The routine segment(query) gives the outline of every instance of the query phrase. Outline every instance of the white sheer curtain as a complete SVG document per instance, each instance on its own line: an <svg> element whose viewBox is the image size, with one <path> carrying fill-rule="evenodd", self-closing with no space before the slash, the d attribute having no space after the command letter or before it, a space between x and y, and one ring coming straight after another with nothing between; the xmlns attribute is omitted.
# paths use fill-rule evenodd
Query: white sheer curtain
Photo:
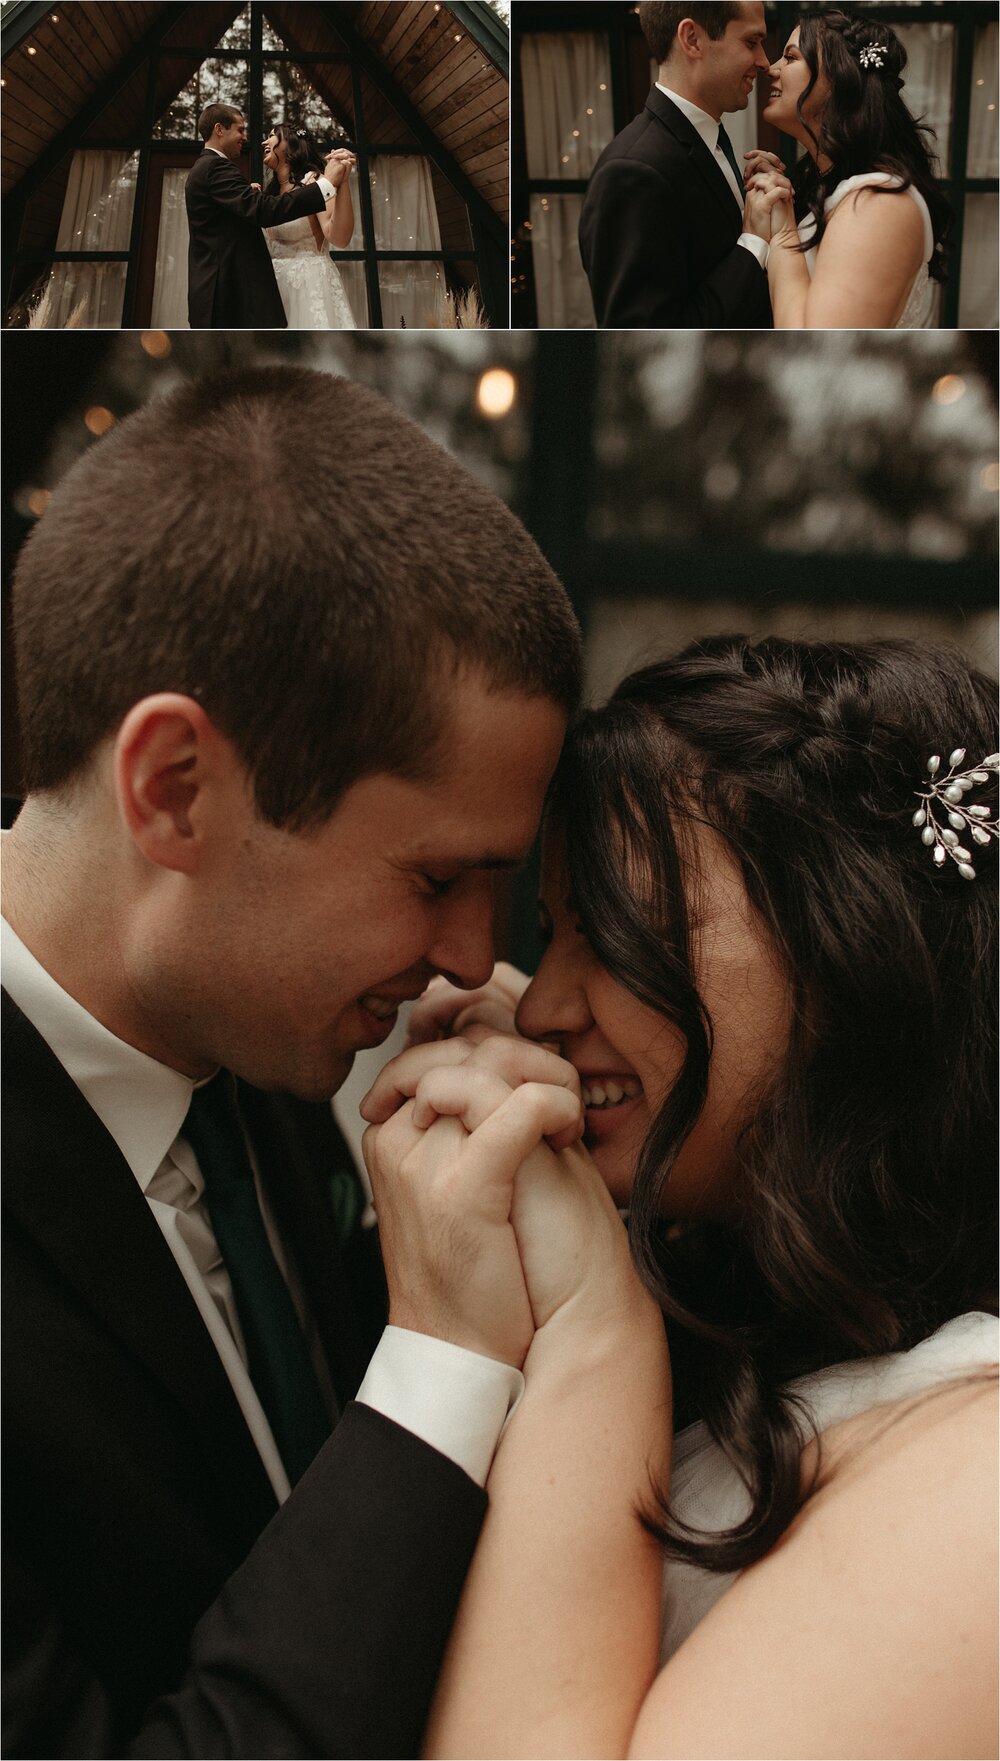
<svg viewBox="0 0 1000 1761"><path fill-rule="evenodd" d="M338 248L334 248L331 253L340 275L356 324L360 329L369 327L368 297L365 264L360 261L342 261ZM361 250L364 244L360 196L355 177L351 185L352 204L354 216L354 226L350 242L342 249Z"/></svg>
<svg viewBox="0 0 1000 1761"><path fill-rule="evenodd" d="M966 196L963 236L959 325L969 328L996 328L1000 319L1000 296L997 249L1000 203L996 194L978 193ZM994 22L977 29L972 77L967 173L969 177L988 178L998 176L998 50L1000 46L1000 27Z"/></svg>
<svg viewBox="0 0 1000 1761"><path fill-rule="evenodd" d="M579 253L578 232L583 196L579 194L550 192L544 195L534 194L530 197L531 241L536 294L538 328L593 328L595 322L589 285L583 272Z"/></svg>
<svg viewBox="0 0 1000 1761"><path fill-rule="evenodd" d="M134 205L137 158L114 151L80 150L73 154L56 243L57 251L128 251ZM92 263L66 262L54 264L36 319L37 328L65 328L70 319L77 328L120 328L127 265L123 263Z"/></svg>
<svg viewBox="0 0 1000 1761"><path fill-rule="evenodd" d="M902 96L914 119L928 123L937 138L931 146L939 162L939 175L948 176L950 157L955 31L951 24L932 22L893 27L906 48L907 59Z"/></svg>
<svg viewBox="0 0 1000 1761"><path fill-rule="evenodd" d="M588 178L601 151L614 134L608 37L600 33L526 32L520 45L528 178Z"/></svg>
<svg viewBox="0 0 1000 1761"><path fill-rule="evenodd" d="M1000 54L1000 26L992 23L977 29L972 80L967 175L978 178L996 178L1000 172L1000 158L998 154L998 58Z"/></svg>
<svg viewBox="0 0 1000 1761"><path fill-rule="evenodd" d="M424 157L392 154L376 156L371 165L370 182L377 249L405 251L436 251L442 247L430 165ZM378 269L384 328L398 328L404 320L408 329L442 325L446 312L446 285L442 264L433 262L381 262ZM344 280L354 312L365 309L356 302L354 284ZM363 273L363 265L342 264L341 273L352 266Z"/></svg>
<svg viewBox="0 0 1000 1761"><path fill-rule="evenodd" d="M163 174L151 323L157 329L189 329L187 311L188 255L189 238L185 202L185 187L188 171L184 168L168 168Z"/></svg>
<svg viewBox="0 0 1000 1761"><path fill-rule="evenodd" d="M584 32L526 32L520 50L528 177L535 179L587 178L614 132L609 45L605 34ZM582 198L578 193L550 193L530 197L530 219L538 319L541 328L591 328L594 322L590 293L579 257L577 234Z"/></svg>
<svg viewBox="0 0 1000 1761"><path fill-rule="evenodd" d="M998 284L997 240L1000 221L1000 199L996 194L978 193L966 195L961 262L961 287L958 321L960 328L996 329L1000 320L1000 288Z"/></svg>

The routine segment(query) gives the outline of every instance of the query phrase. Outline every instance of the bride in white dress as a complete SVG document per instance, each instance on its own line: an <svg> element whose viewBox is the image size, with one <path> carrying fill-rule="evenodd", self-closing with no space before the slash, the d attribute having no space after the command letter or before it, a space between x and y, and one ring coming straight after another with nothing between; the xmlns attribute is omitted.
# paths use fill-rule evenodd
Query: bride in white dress
<svg viewBox="0 0 1000 1761"><path fill-rule="evenodd" d="M933 282L943 279L943 247L951 212L934 174L922 127L915 122L901 96L907 54L895 32L871 16L860 18L833 7L804 17L770 71L771 89L763 119L800 142L807 150L792 174L793 206L776 158L763 153L749 154L747 216L772 228L767 268L775 328L919 328L933 323Z"/></svg>
<svg viewBox="0 0 1000 1761"><path fill-rule="evenodd" d="M405 1327L407 1189L431 1184L443 1243L474 1204L520 1255L529 1309L523 1395L507 1421L487 1484L489 1504L422 1753L456 1757L975 1757L996 1755L996 1114L997 792L996 685L951 650L921 642L819 643L716 637L634 675L571 726L548 799L538 906L544 953L532 982L506 967L477 995L436 980L409 1022L414 1045L388 1066L361 1106L393 1313ZM579 1124L575 1094L583 1096L584 1147L552 1152Z"/></svg>
<svg viewBox="0 0 1000 1761"><path fill-rule="evenodd" d="M334 209L267 229L265 234L289 329L356 329L356 322L338 268L329 255L331 248L347 248L354 231L354 215L349 180L356 163L355 155L342 148L325 162L308 133L278 123L264 142L264 163L283 192L325 174L336 190Z"/></svg>

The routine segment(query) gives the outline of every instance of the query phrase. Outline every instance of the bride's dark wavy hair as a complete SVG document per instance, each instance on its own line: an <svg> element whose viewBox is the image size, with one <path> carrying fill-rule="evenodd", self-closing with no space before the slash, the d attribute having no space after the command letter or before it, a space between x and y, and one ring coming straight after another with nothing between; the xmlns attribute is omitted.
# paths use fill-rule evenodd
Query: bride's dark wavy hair
<svg viewBox="0 0 1000 1761"><path fill-rule="evenodd" d="M607 704L575 721L553 787L550 820L565 836L574 908L599 960L622 986L677 1027L685 1047L679 1078L654 1118L638 1160L628 1222L635 1262L665 1312L675 1354L701 1416L746 1483L752 1504L746 1521L718 1536L702 1537L662 1513L650 1522L673 1555L724 1572L744 1568L775 1544L810 1491L800 1488L801 1423L788 1380L828 1364L910 1348L957 1313L993 1304L996 1277L997 845L970 843L978 878L963 879L954 860L937 868L912 821L928 758L965 745L970 765L996 751L995 686L949 648L899 641L854 645L767 640L753 645L740 636L705 640L624 680ZM699 891L689 825L710 824L738 860L750 905L787 978L789 1035L776 1072L749 1100L739 1147L738 1222L667 1230L660 1207L675 1161L706 1101L714 1029L699 991L691 912ZM971 798L997 811L997 774Z"/></svg>
<svg viewBox="0 0 1000 1761"><path fill-rule="evenodd" d="M291 181L295 185L300 185L308 172L324 173L325 162L318 146L308 131L300 129L287 122L272 124L271 131L277 135L279 143L284 142L287 150L287 160Z"/></svg>
<svg viewBox="0 0 1000 1761"><path fill-rule="evenodd" d="M799 117L821 155L831 160L829 170L821 173L816 159L807 153L792 172L798 218L810 212L816 221L816 235L808 244L819 244L825 231L824 203L840 180L874 169L889 172L901 178L900 194L912 185L927 201L936 245L928 268L933 279L944 281L951 207L936 178L936 164L929 145L934 133L912 116L901 95L907 54L894 30L871 15L859 17L837 7L804 10L799 22L799 48L812 76L797 105ZM822 71L831 91L816 132L803 116L803 109ZM869 46L882 58L882 65L861 66L860 53Z"/></svg>

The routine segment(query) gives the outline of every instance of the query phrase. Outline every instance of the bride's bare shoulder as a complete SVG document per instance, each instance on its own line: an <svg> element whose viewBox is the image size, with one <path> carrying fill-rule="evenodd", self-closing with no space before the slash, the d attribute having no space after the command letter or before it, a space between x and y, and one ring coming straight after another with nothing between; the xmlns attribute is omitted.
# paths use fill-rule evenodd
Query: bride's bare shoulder
<svg viewBox="0 0 1000 1761"><path fill-rule="evenodd" d="M835 1427L822 1438L819 1488L771 1552L742 1574L661 1672L643 1707L630 1753L663 1758L710 1756L994 1755L997 1634L997 1387L995 1377L977 1376L959 1380L927 1395L886 1406Z"/></svg>

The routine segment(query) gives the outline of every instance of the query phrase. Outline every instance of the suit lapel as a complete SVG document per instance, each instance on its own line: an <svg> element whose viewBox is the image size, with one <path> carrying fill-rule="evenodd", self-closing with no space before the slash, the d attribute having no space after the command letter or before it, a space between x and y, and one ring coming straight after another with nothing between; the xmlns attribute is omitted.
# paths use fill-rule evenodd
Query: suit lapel
<svg viewBox="0 0 1000 1761"><path fill-rule="evenodd" d="M698 177L706 197L727 221L730 231L735 227L734 237L738 235L740 210L724 173L696 129L671 100L654 85L646 104L646 109L674 138L687 154L693 175Z"/></svg>
<svg viewBox="0 0 1000 1761"><path fill-rule="evenodd" d="M178 1268L135 1178L115 1143L42 1038L4 992L3 1017L5 1116L5 1202L8 1209L76 1294L117 1338L123 1349L142 1362L204 1438L204 1471L233 1496L236 1488L257 1508L261 1526L275 1510L273 1493L225 1372Z"/></svg>

